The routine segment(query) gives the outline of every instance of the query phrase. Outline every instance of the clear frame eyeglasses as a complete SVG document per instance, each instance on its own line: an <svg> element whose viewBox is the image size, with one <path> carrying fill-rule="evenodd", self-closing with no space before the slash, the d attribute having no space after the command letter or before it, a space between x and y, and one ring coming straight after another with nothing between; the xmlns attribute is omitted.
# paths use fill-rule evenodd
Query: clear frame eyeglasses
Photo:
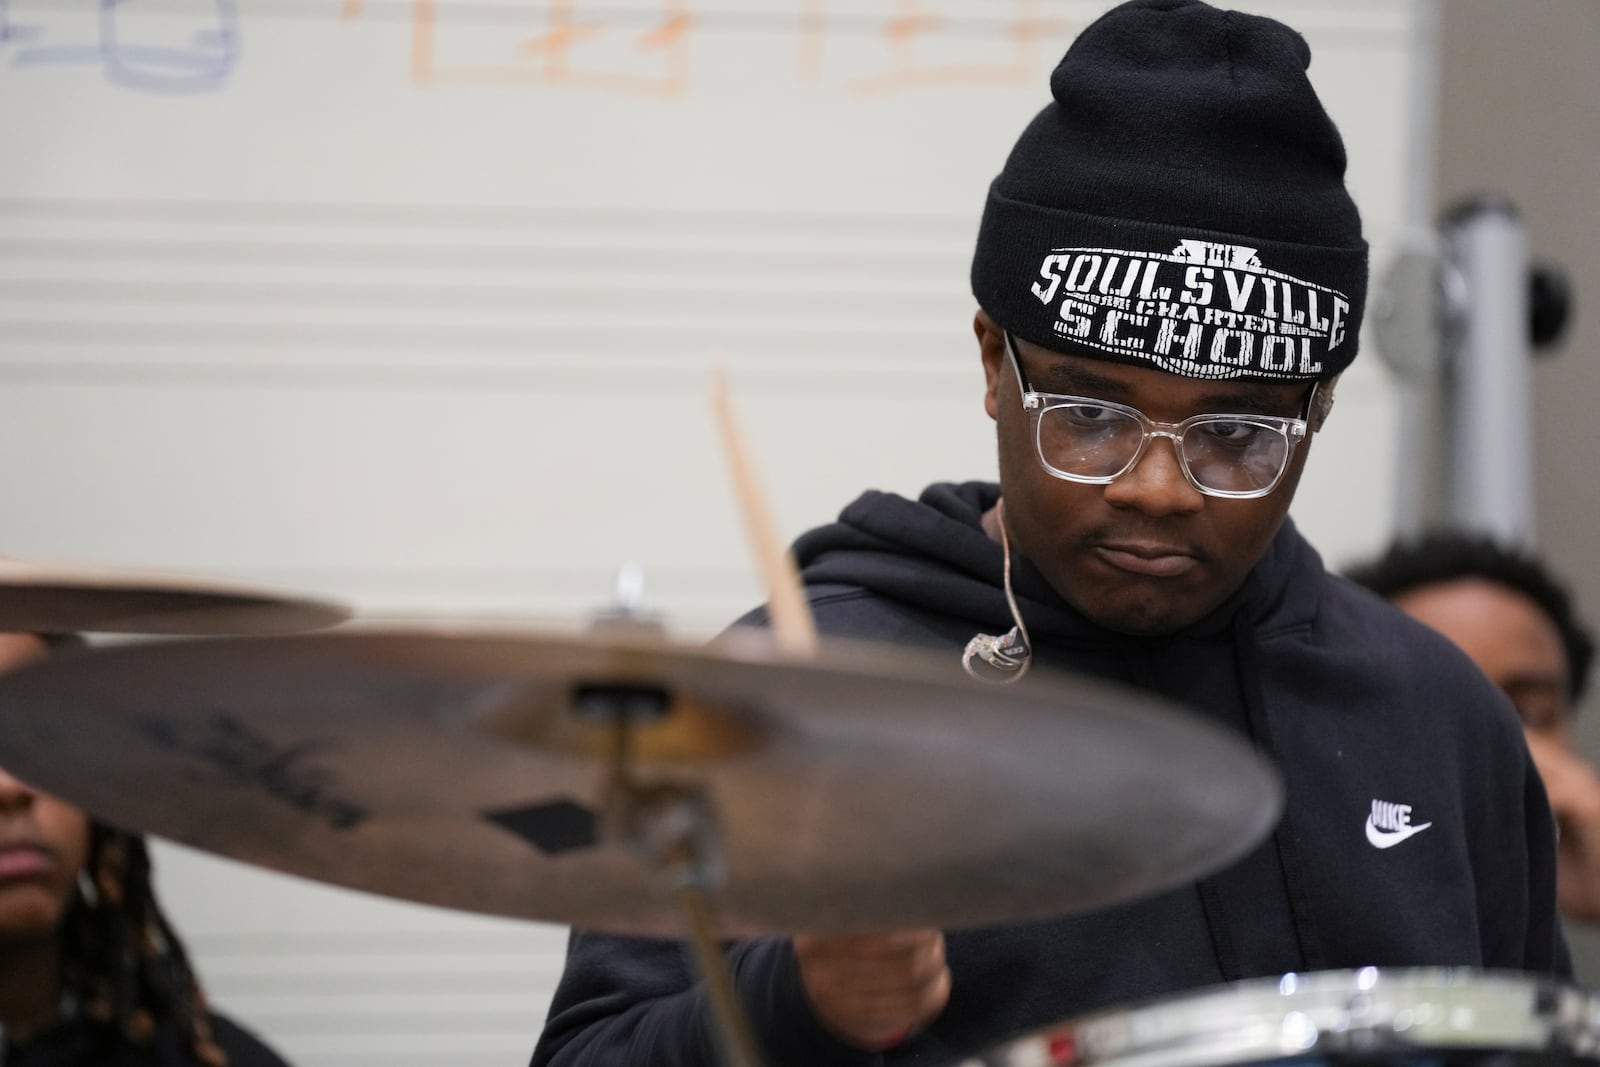
<svg viewBox="0 0 1600 1067"><path fill-rule="evenodd" d="M1314 383L1298 417L1251 414L1198 414L1175 424L1153 420L1134 407L1087 397L1035 392L1026 380L1012 334L1004 332L1007 353L1019 383L1024 411L1030 416L1037 455L1049 475L1083 484L1109 484L1135 467L1154 436L1171 440L1187 481L1203 495L1232 499L1251 499L1269 495L1279 483L1298 444L1305 438L1318 386Z"/></svg>

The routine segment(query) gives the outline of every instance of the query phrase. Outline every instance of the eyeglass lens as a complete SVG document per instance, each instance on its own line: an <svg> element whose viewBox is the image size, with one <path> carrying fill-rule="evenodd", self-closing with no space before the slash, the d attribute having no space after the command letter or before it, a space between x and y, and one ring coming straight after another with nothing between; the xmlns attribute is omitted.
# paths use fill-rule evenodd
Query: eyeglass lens
<svg viewBox="0 0 1600 1067"><path fill-rule="evenodd" d="M1183 432L1179 451L1191 477L1202 486L1226 493L1256 492L1272 486L1283 473L1289 454L1288 438L1278 427L1229 416L1190 423ZM1053 405L1041 413L1038 425L1038 446L1046 463L1064 474L1089 479L1112 479L1125 471L1137 457L1145 437L1145 426L1134 416L1115 408L1079 403Z"/></svg>

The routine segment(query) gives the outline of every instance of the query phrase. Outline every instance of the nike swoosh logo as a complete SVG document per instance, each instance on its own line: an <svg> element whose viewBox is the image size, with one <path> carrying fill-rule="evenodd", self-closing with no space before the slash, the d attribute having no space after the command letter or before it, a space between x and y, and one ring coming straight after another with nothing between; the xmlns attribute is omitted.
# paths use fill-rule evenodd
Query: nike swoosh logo
<svg viewBox="0 0 1600 1067"><path fill-rule="evenodd" d="M1388 831L1377 828L1370 815L1366 823L1366 837L1375 848L1386 849L1394 846L1430 827L1432 823L1409 826L1398 830Z"/></svg>

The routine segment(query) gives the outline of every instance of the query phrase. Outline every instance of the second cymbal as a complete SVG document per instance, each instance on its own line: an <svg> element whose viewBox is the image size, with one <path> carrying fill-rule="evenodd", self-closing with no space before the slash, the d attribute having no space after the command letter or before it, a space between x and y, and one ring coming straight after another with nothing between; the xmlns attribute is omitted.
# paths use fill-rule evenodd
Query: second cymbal
<svg viewBox="0 0 1600 1067"><path fill-rule="evenodd" d="M53 633L88 632L154 635L262 635L291 633L326 628L349 618L349 609L334 603L218 581L171 574L0 558L0 631Z"/></svg>

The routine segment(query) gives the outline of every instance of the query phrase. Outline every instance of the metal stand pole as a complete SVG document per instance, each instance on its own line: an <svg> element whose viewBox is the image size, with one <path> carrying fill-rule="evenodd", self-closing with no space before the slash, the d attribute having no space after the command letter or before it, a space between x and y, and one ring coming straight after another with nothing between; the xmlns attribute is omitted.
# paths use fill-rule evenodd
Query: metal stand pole
<svg viewBox="0 0 1600 1067"><path fill-rule="evenodd" d="M1566 313L1561 293L1552 295L1544 339L1531 312L1530 288L1539 289L1541 272L1530 270L1525 229L1513 205L1502 197L1486 196L1459 205L1445 218L1436 249L1414 235L1391 267L1374 305L1374 326L1381 351L1396 374L1401 412L1395 530L1406 537L1436 526L1483 533L1505 543L1531 545L1535 538L1531 365L1534 347L1558 335Z"/></svg>
<svg viewBox="0 0 1600 1067"><path fill-rule="evenodd" d="M723 1067L761 1067L761 1056L736 992L715 929L711 896L723 879L715 817L703 789L674 783L642 783L633 776L632 742L634 724L671 714L669 693L650 687L606 686L585 689L578 702L582 716L608 722L612 731L611 756L604 785L602 811L603 837L628 844L656 868L677 905L689 952L703 986Z"/></svg>
<svg viewBox="0 0 1600 1067"><path fill-rule="evenodd" d="M1448 405L1446 494L1448 516L1454 525L1482 531L1510 543L1530 544L1534 541L1533 478L1530 385L1532 347L1529 328L1528 261L1525 230L1512 203L1500 197L1484 197L1467 203L1450 214L1446 234L1447 261L1462 277L1467 296L1460 313L1459 334L1447 339L1446 391L1452 402Z"/></svg>

